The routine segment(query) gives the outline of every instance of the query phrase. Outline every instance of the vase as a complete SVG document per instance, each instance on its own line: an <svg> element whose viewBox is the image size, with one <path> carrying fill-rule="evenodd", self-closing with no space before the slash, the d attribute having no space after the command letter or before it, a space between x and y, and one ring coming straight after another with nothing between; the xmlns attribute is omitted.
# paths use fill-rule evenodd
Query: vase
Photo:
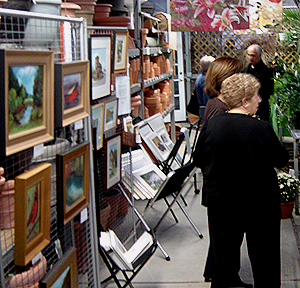
<svg viewBox="0 0 300 288"><path fill-rule="evenodd" d="M294 207L295 200L287 203L281 203L281 219L287 219L292 217L292 215Z"/></svg>

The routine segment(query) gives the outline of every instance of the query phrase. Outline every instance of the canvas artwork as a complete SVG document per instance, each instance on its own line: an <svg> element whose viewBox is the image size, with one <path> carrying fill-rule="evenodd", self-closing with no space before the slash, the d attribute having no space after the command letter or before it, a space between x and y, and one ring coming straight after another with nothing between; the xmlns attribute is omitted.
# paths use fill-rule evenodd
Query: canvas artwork
<svg viewBox="0 0 300 288"><path fill-rule="evenodd" d="M103 145L103 115L104 107L103 103L102 103L92 106L92 117L96 124L95 123L96 129L96 136L95 134L96 142L96 149L99 150Z"/></svg>
<svg viewBox="0 0 300 288"><path fill-rule="evenodd" d="M66 75L63 77L63 81L64 101L64 110L66 110L77 106L81 104L81 73L76 73L74 74Z"/></svg>
<svg viewBox="0 0 300 288"><path fill-rule="evenodd" d="M128 41L128 32L116 32L115 38L114 61L114 72L125 72L127 67L127 61Z"/></svg>
<svg viewBox="0 0 300 288"><path fill-rule="evenodd" d="M9 130L8 134L11 135L29 130L43 125L43 65L28 65L26 66L9 66L8 104L9 120L8 126Z"/></svg>
<svg viewBox="0 0 300 288"><path fill-rule="evenodd" d="M82 155L77 158L76 158L65 164L65 168L66 190L66 195L65 208L66 210L70 208L77 201L84 196L84 175L85 165L84 159L85 155Z"/></svg>
<svg viewBox="0 0 300 288"><path fill-rule="evenodd" d="M116 184L121 180L121 136L122 135L118 134L106 139L105 138L106 164L106 189L109 189Z"/></svg>
<svg viewBox="0 0 300 288"><path fill-rule="evenodd" d="M111 57L111 37L91 37L91 43L90 60L92 73L91 77L92 85L92 99L94 100L110 94L110 89Z"/></svg>
<svg viewBox="0 0 300 288"><path fill-rule="evenodd" d="M50 287L51 288L70 288L71 286L71 281L70 266L68 266L61 274L58 278Z"/></svg>
<svg viewBox="0 0 300 288"><path fill-rule="evenodd" d="M40 206L41 188L40 183L38 183L28 189L27 192L27 243L40 233Z"/></svg>
<svg viewBox="0 0 300 288"><path fill-rule="evenodd" d="M236 29L240 30L249 28L249 9L248 0L194 0L196 1L188 0L170 0L170 13L172 18L171 25L173 31L222 31L228 29Z"/></svg>
<svg viewBox="0 0 300 288"><path fill-rule="evenodd" d="M151 171L140 175L143 180L146 181L149 186L155 191L156 191L160 188L164 181L155 171Z"/></svg>
<svg viewBox="0 0 300 288"><path fill-rule="evenodd" d="M118 99L115 99L105 102L104 117L104 132L105 132L114 128L117 126L117 121L118 103Z"/></svg>

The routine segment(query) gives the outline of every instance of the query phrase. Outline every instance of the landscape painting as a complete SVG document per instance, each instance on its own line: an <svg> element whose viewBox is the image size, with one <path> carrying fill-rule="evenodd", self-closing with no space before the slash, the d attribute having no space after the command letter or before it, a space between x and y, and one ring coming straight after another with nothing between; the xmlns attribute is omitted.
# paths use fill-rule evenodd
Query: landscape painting
<svg viewBox="0 0 300 288"><path fill-rule="evenodd" d="M43 125L43 65L29 65L27 66L10 66L9 69L8 98L8 110L9 114L8 119L9 135L11 135L29 130Z"/></svg>
<svg viewBox="0 0 300 288"><path fill-rule="evenodd" d="M64 110L66 110L77 106L81 104L81 73L74 73L76 74L65 75L63 78L64 99Z"/></svg>

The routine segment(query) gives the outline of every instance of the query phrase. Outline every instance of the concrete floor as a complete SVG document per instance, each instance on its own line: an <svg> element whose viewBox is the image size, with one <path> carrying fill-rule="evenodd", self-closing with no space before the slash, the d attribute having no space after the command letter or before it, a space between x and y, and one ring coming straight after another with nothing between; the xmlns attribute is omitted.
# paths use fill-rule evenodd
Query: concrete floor
<svg viewBox="0 0 300 288"><path fill-rule="evenodd" d="M176 204L174 210L180 222L176 224L170 213L168 214L156 231L156 237L171 259L167 262L159 248L152 257L135 278L132 285L137 288L209 288L210 284L204 282L203 273L206 259L208 244L208 233L206 212L206 208L200 205L201 194L194 194L193 187L184 197L188 205L186 209L196 225L203 235L203 239L200 238L185 217ZM282 288L300 288L300 261L298 246L299 238L297 232L300 228L300 217L296 216L292 219L282 220L281 230L282 284ZM144 217L148 225L153 228L166 207L165 203L162 200L155 203L154 207L148 209ZM252 283L251 267L248 258L246 244L243 242L242 253L242 265L240 273L242 280L248 283ZM136 201L136 206L141 213L143 209L144 201ZM201 189L201 175L197 186ZM104 286L107 287L116 287L114 283Z"/></svg>

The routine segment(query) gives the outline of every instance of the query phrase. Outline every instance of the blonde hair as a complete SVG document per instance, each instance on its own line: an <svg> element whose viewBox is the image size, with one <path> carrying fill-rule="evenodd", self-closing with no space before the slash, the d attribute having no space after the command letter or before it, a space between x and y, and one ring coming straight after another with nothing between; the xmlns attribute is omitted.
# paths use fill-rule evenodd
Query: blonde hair
<svg viewBox="0 0 300 288"><path fill-rule="evenodd" d="M241 73L237 73L224 80L221 86L221 94L227 105L229 109L240 107L242 104L242 99L245 98L249 100L257 93L261 86L260 82L253 76L249 74Z"/></svg>

